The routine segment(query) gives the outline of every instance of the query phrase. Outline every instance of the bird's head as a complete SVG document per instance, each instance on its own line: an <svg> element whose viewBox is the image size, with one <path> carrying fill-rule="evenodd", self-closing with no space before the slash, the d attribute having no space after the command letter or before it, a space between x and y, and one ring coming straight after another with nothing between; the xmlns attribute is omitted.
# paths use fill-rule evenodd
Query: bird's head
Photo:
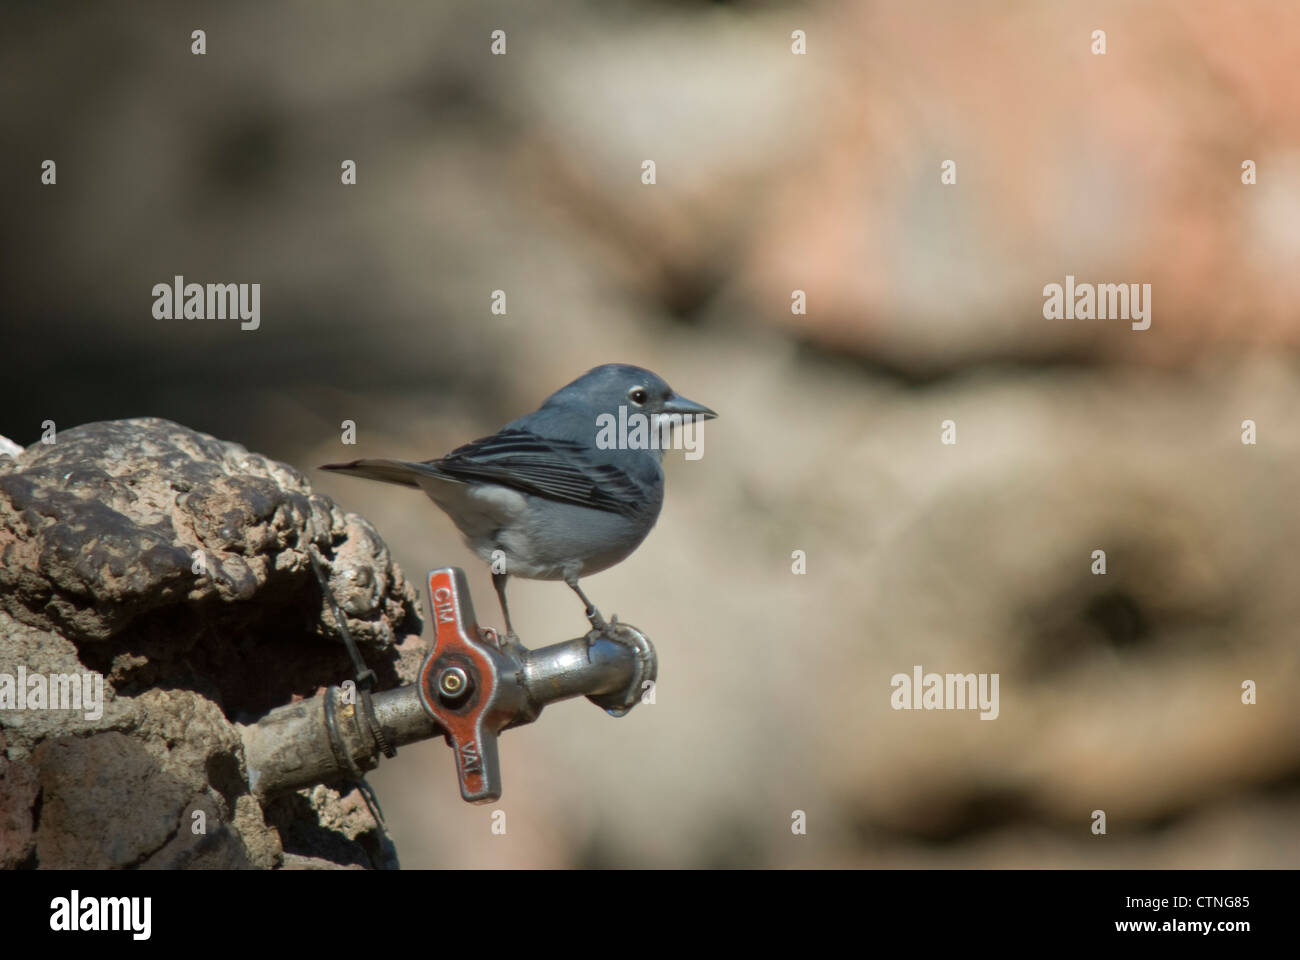
<svg viewBox="0 0 1300 960"><path fill-rule="evenodd" d="M560 404L580 404L596 413L617 415L620 407L626 407L629 414L640 413L652 418L662 414L683 416L700 416L708 420L718 415L710 408L677 394L661 377L649 370L628 364L605 364L589 371L548 398L545 405Z"/></svg>

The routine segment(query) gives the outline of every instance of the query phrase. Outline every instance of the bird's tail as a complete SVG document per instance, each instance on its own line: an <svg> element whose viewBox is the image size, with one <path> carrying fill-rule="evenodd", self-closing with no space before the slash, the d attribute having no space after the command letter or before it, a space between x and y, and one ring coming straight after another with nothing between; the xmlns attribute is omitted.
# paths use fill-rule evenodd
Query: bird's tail
<svg viewBox="0 0 1300 960"><path fill-rule="evenodd" d="M359 459L350 462L322 465L320 469L333 471L375 480L419 488L421 478L433 478L446 479L433 467L427 463L388 459Z"/></svg>

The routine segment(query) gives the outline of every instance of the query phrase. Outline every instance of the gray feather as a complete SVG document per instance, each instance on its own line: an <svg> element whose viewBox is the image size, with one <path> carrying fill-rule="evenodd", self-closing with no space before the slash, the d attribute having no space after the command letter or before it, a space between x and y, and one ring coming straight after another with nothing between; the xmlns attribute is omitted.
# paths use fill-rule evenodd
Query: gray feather
<svg viewBox="0 0 1300 960"><path fill-rule="evenodd" d="M321 465L320 469L412 487L419 487L421 478L449 479L430 464L425 463L388 459L360 459L345 463Z"/></svg>

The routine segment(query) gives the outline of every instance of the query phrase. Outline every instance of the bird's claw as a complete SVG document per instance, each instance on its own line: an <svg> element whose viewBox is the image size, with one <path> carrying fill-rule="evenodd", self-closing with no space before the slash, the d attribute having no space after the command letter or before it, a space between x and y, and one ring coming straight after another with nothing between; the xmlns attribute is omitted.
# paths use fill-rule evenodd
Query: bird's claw
<svg viewBox="0 0 1300 960"><path fill-rule="evenodd" d="M511 628L503 633L490 627L480 627L480 634L484 642L490 643L499 650L516 649L522 649L522 644L517 634Z"/></svg>
<svg viewBox="0 0 1300 960"><path fill-rule="evenodd" d="M628 645L627 641L618 632L619 622L617 614L612 615L607 623L596 610L588 613L588 618L593 629L586 636L588 648L598 639L602 637L611 641Z"/></svg>
<svg viewBox="0 0 1300 960"><path fill-rule="evenodd" d="M604 634L608 631L608 625L598 610L593 607L589 607L586 614L593 631ZM615 622L617 618L615 615Z"/></svg>
<svg viewBox="0 0 1300 960"><path fill-rule="evenodd" d="M509 630L506 634L503 640L503 648L512 650L522 654L525 649L518 635L513 630Z"/></svg>

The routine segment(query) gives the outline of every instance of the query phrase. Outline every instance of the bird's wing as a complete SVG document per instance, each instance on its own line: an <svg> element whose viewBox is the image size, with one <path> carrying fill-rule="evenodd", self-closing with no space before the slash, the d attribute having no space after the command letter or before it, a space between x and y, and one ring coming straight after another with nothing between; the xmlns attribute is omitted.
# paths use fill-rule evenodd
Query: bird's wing
<svg viewBox="0 0 1300 960"><path fill-rule="evenodd" d="M596 463L583 445L573 441L541 437L526 430L506 429L496 434L469 443L436 460L427 461L427 465L446 477L467 482L495 483L548 499L629 516L645 512L646 492L638 481L613 463Z"/></svg>

